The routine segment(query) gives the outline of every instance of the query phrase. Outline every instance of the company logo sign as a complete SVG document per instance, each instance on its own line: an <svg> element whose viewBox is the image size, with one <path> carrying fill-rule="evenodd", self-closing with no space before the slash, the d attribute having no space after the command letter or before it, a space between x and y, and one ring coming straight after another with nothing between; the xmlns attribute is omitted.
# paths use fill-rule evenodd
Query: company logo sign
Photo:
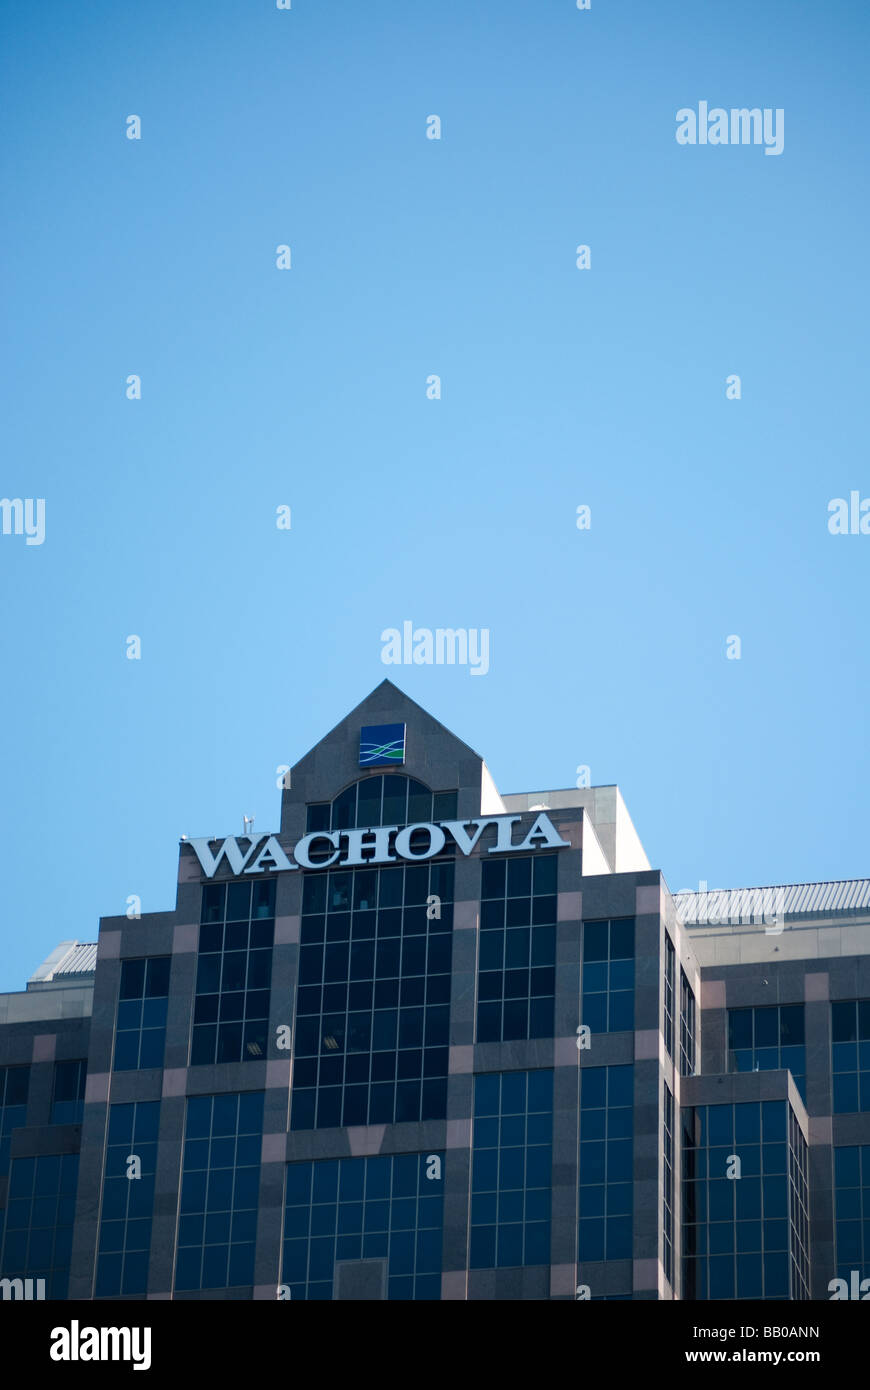
<svg viewBox="0 0 870 1390"><path fill-rule="evenodd" d="M186 841L194 850L206 878L211 879L224 861L232 875L303 869L323 869L338 865L342 867L369 866L404 861L417 862L431 859L443 850L449 837L464 856L471 855L487 826L496 828L495 843L489 847L488 853L510 854L569 847L569 843L561 838L547 815L540 812L520 843L513 843L513 826L524 818L519 814L432 823L417 823L405 827L383 826L309 833L296 843L290 857L274 835L251 837L229 837L221 841L199 838Z"/></svg>
<svg viewBox="0 0 870 1390"><path fill-rule="evenodd" d="M401 766L405 759L405 724L392 724L383 726L366 726L360 729L359 763L360 767Z"/></svg>

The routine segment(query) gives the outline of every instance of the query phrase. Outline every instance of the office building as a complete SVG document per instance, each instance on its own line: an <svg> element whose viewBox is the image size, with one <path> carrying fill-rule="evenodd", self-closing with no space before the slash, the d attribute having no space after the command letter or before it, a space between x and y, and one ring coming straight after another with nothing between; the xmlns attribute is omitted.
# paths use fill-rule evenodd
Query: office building
<svg viewBox="0 0 870 1390"><path fill-rule="evenodd" d="M0 1273L3 1295L72 1299L513 1300L830 1299L840 1277L851 1291L870 1273L870 880L674 895L648 859L616 786L501 794L481 757L386 680L294 766L285 779L278 828L180 842L176 905L164 912L102 918L96 943L64 940L20 992L0 996Z"/></svg>

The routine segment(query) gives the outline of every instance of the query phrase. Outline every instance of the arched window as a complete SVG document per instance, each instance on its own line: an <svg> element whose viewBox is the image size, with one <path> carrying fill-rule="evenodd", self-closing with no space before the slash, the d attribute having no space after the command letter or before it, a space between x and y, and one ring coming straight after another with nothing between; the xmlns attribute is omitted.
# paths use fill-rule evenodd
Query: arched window
<svg viewBox="0 0 870 1390"><path fill-rule="evenodd" d="M398 774L385 774L364 778L348 787L333 802L309 804L307 811L307 831L337 830L384 825L402 826L418 822L425 823L455 818L457 813L457 791L433 792L420 781Z"/></svg>

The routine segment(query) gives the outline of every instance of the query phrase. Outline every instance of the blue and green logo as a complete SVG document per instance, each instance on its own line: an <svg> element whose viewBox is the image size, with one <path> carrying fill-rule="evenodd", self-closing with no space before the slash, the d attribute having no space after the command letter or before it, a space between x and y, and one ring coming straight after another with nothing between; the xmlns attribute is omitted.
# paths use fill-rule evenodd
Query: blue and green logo
<svg viewBox="0 0 870 1390"><path fill-rule="evenodd" d="M383 726L370 726L361 728L360 737L359 765L364 767L402 765L405 757L405 724L392 724Z"/></svg>

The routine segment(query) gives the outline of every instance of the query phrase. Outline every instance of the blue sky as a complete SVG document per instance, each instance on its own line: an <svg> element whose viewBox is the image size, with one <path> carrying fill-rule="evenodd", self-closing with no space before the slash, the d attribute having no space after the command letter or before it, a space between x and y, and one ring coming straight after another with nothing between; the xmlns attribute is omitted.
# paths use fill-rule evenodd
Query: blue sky
<svg viewBox="0 0 870 1390"><path fill-rule="evenodd" d="M277 765L294 763L386 674L477 750L505 792L573 785L578 763L599 783L619 782L648 854L673 889L860 877L868 874L867 600L870 536L830 536L828 500L870 491L866 454L868 10L847 0L738 0L730 5L598 0L584 13L570 0L368 0L295 0L288 12L265 0L49 3L2 9L3 292L9 327L3 373L3 496L46 499L45 543L0 535L4 623L3 948L0 988L16 989L61 938L95 939L99 916L122 913L129 893L149 912L174 906L178 835L239 833L245 812L264 830L278 825ZM492 666L484 678L458 666L384 667L379 634L408 620L418 627L489 628ZM784 109L785 149L677 145L676 110L709 105ZM725 400L728 374L741 375L742 400ZM591 270L575 268L577 244L591 246ZM125 138L128 114L142 118L142 140ZM426 399L428 375L442 376L442 400ZM592 507L592 529L577 531L577 505ZM278 245L292 247L292 270L275 268ZM275 528L278 505L292 507L292 530ZM131 373L142 376L142 400L124 396ZM442 140L426 139L428 115L441 116ZM128 635L141 637L142 660L125 658ZM724 656L730 634L743 640L739 662Z"/></svg>

